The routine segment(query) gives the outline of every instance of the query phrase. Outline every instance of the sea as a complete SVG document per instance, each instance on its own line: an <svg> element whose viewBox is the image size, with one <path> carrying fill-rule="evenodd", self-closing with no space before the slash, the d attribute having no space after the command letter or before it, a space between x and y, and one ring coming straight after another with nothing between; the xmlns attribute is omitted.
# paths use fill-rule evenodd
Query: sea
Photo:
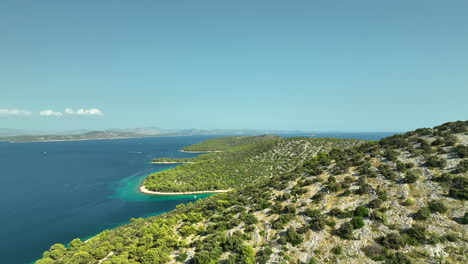
<svg viewBox="0 0 468 264"><path fill-rule="evenodd" d="M65 244L75 238L85 240L102 231L128 223L130 218L148 217L170 211L179 204L192 202L210 195L159 196L143 194L138 191L138 187L148 174L175 167L175 164L152 164L151 159L164 157L175 158L184 158L193 157L200 154L180 152L181 148L219 135L209 136L184 136L80 141L16 143L0 142L0 263L17 264L29 264L41 257L42 253L55 243ZM314 133L314 137L357 138L375 140L394 133ZM310 136L310 134L288 134L283 136Z"/></svg>

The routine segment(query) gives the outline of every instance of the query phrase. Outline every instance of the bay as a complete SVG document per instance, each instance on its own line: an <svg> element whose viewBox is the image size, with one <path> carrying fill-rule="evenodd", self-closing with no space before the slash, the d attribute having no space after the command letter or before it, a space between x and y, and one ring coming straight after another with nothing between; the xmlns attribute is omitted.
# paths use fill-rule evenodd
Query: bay
<svg viewBox="0 0 468 264"><path fill-rule="evenodd" d="M163 157L176 158L193 157L200 154L180 152L181 148L219 135L207 136L165 137L126 139L58 142L12 143L0 142L0 263L30 263L36 259L54 243L66 243L75 238L86 239L106 229L110 229L129 222L129 218L146 217L170 211L178 204L191 202L209 195L154 196L140 193L137 187L148 174L177 166L173 164L150 164L151 159ZM375 140L393 133L315 133L315 137L357 138ZM287 137L305 135L282 135Z"/></svg>

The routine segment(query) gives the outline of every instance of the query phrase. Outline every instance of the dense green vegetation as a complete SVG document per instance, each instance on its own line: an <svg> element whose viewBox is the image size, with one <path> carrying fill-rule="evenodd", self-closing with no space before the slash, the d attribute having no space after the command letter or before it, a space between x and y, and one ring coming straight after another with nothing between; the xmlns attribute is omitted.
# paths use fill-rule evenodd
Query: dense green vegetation
<svg viewBox="0 0 468 264"><path fill-rule="evenodd" d="M280 136L272 135L263 135L259 136L236 136L222 137L209 139L199 143L185 147L181 150L187 151L202 152L218 151L222 151L230 149L236 147L250 144L259 143L267 141L276 140L281 138Z"/></svg>
<svg viewBox="0 0 468 264"><path fill-rule="evenodd" d="M154 160L159 162L170 161L186 162L191 161L195 163L181 165L173 169L159 172L148 176L144 183L145 187L152 191L181 192L190 191L223 190L246 186L292 170L318 153L329 150L333 147L339 147L343 148L362 143L365 141L350 139L322 139L303 137L279 139L239 146L220 152L205 154L192 159L162 159Z"/></svg>
<svg viewBox="0 0 468 264"><path fill-rule="evenodd" d="M465 159L457 154L460 145L466 146L468 141L468 121L448 123L431 129L422 129L347 148L336 148L308 158L293 170L283 172L226 193L219 194L185 205L180 205L172 212L144 219L132 219L130 224L97 235L86 242L74 239L67 248L59 244L53 245L37 263L41 264L58 263L146 264L153 263L295 263L371 263L375 261L387 263L466 263L468 213L467 209L468 185L468 174L455 168ZM426 163L433 155L448 162L443 166L428 167ZM407 180L407 169L418 171L416 180ZM444 143L431 144L440 138Z"/></svg>

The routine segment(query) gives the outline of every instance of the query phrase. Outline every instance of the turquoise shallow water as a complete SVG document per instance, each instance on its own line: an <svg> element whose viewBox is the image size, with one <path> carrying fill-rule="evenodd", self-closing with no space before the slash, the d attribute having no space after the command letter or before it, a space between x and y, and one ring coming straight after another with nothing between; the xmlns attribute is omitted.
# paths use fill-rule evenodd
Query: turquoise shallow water
<svg viewBox="0 0 468 264"><path fill-rule="evenodd" d="M197 155L178 151L183 147L203 140L209 137L165 137L158 138L37 143L25 143L11 144L0 141L0 262L11 264L29 263L41 256L42 252L55 243L66 243L77 237L85 239L107 229L111 229L128 222L130 218L146 217L170 211L178 204L192 202L207 195L158 196L142 194L138 190L139 183L150 173L174 167L175 165L162 165L149 163L153 158L164 157L183 158Z"/></svg>
<svg viewBox="0 0 468 264"><path fill-rule="evenodd" d="M193 199L194 200L207 197L212 194L183 195L162 196L156 195L150 195L139 192L138 188L147 175L145 173L144 175L136 176L125 178L119 182L114 186L115 190L115 193L108 197L114 199L121 199L126 201L137 202L163 201L172 200L178 200L182 199L187 200ZM165 169L169 169L178 165L176 164L172 164L168 165L164 165ZM154 215L150 214L148 215Z"/></svg>

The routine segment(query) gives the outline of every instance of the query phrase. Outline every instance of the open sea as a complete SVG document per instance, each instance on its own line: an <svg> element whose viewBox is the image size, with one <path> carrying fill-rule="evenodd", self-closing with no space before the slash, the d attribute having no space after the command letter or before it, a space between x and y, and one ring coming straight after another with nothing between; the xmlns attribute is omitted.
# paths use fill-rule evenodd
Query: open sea
<svg viewBox="0 0 468 264"><path fill-rule="evenodd" d="M150 164L151 159L160 157L179 158L192 157L200 154L185 153L178 151L185 146L218 136L192 136L80 141L59 142L15 143L0 142L0 263L15 264L32 263L54 243L66 243L75 238L86 239L106 229L110 229L128 222L130 218L146 217L163 213L174 209L176 205L191 202L209 195L154 196L139 193L137 188L146 175L158 171L171 168L176 165ZM314 133L315 137L357 138L375 140L393 133Z"/></svg>

